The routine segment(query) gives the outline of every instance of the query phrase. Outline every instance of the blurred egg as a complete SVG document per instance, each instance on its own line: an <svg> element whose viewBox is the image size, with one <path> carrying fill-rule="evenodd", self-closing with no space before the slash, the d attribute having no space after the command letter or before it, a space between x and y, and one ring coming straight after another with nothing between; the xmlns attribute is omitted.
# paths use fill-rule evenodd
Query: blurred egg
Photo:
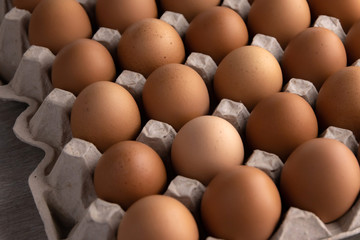
<svg viewBox="0 0 360 240"><path fill-rule="evenodd" d="M246 126L246 136L247 142L252 149L258 149L278 155L284 162L289 154L298 146L304 142L318 136L318 128L316 116L311 106L301 97L295 94L286 92L280 92L274 94L269 97L264 99L257 104L251 113Z"/></svg>
<svg viewBox="0 0 360 240"><path fill-rule="evenodd" d="M148 116L153 119L167 123L174 127L175 130L179 130L185 123L194 118L203 115L208 114L209 110L209 96L207 88L201 76L194 70L190 67L182 64L177 64L173 63L164 65L156 69L150 74L145 83L142 94L144 108Z"/></svg>
<svg viewBox="0 0 360 240"><path fill-rule="evenodd" d="M170 11L180 13L184 15L188 22L192 22L191 21L196 15L209 8L213 6L215 6L219 5L220 1L221 0L196 0L198 1L188 0L177 1L169 0L160 0L160 4L164 11Z"/></svg>
<svg viewBox="0 0 360 240"><path fill-rule="evenodd" d="M286 48L281 62L283 70L287 80L294 78L298 78L310 81L313 83L318 91L326 78L347 65L347 61L345 48L339 37L333 32L325 28L319 27L311 27L303 31L290 41Z"/></svg>
<svg viewBox="0 0 360 240"><path fill-rule="evenodd" d="M275 229L280 218L281 210L281 202L280 195L276 186L269 176L257 168L241 165L243 166L237 166L222 172L216 176L207 187L201 201L201 216L204 224L210 235L217 238L226 239L269 239Z"/></svg>
<svg viewBox="0 0 360 240"><path fill-rule="evenodd" d="M338 18L340 21L345 32L346 32L350 29L351 25L360 19L360 1L356 0L308 0L312 15L313 19L316 19L320 15L326 15Z"/></svg>
<svg viewBox="0 0 360 240"><path fill-rule="evenodd" d="M146 77L157 68L168 63L182 63L185 58L185 50L184 45L180 36L172 26L161 20L153 18L148 18L136 22L126 29L119 42L117 51L120 65L124 69L141 73Z"/></svg>
<svg viewBox="0 0 360 240"><path fill-rule="evenodd" d="M164 163L157 153L150 147L141 142L133 141L122 141L113 145L105 151L97 163L94 173L94 185L97 196L102 199L111 202L119 204L123 209L127 209L132 204L141 198L149 195L161 193L165 187L167 178Z"/></svg>
<svg viewBox="0 0 360 240"><path fill-rule="evenodd" d="M13 6L20 9L24 9L30 12L32 12L36 6L41 0L12 0L12 2Z"/></svg>
<svg viewBox="0 0 360 240"><path fill-rule="evenodd" d="M225 98L244 103L244 104L250 112L258 102L264 98L269 96L272 94L281 90L283 81L281 68L277 60L271 53L264 49L256 46L244 46L230 52L220 63L216 71L214 78L214 90L216 95L219 100Z"/></svg>
<svg viewBox="0 0 360 240"><path fill-rule="evenodd" d="M294 0L290 1L286 0L275 0L271 1L267 0L258 0L251 6L247 21L249 30L253 35L260 33L266 35L275 37L283 48L285 48L289 41L298 34L310 26L311 18L310 10L306 0Z"/></svg>
<svg viewBox="0 0 360 240"><path fill-rule="evenodd" d="M147 18L157 18L157 6L155 0L97 0L95 10L96 20L99 26L106 27L119 30L120 33L123 33L126 28L132 24L142 19Z"/></svg>
<svg viewBox="0 0 360 240"><path fill-rule="evenodd" d="M30 44L49 48L54 54L57 54L61 48L75 40L82 38L90 38L92 34L92 27L88 16L84 8L75 0L42 0L34 10L31 16L29 25L28 34Z"/></svg>
<svg viewBox="0 0 360 240"><path fill-rule="evenodd" d="M173 167L178 174L190 178L197 179L205 185L207 185L216 174L225 169L242 164L244 156L244 149L242 140L236 129L227 121L219 117L213 116L202 116L194 119L185 124L176 135L171 148L171 159Z"/></svg>
<svg viewBox="0 0 360 240"><path fill-rule="evenodd" d="M322 131L329 126L334 126L347 129L352 130L358 140L360 139L360 80L360 67L350 66L342 69L332 75L328 78L320 89L316 104L316 112Z"/></svg>
<svg viewBox="0 0 360 240"><path fill-rule="evenodd" d="M190 211L179 201L171 197L163 195L152 195L143 198L135 202L126 212L119 225L117 235L117 240L133 240L137 239L158 240L162 239L171 240L199 240L199 233L196 222Z"/></svg>
<svg viewBox="0 0 360 240"><path fill-rule="evenodd" d="M295 207L315 213L324 223L328 223L337 219L350 209L356 198L360 189L360 170L358 162L352 151L339 141L333 139L317 138L308 141L300 145L288 158L283 167L280 180L281 194L288 204Z"/></svg>
<svg viewBox="0 0 360 240"><path fill-rule="evenodd" d="M75 95L79 95L80 91L90 84L97 81L112 81L115 77L116 71L114 62L111 55L105 47L97 41L88 39L79 39L67 45L59 51L52 66L51 79L54 87L66 90L71 92Z"/></svg>
<svg viewBox="0 0 360 240"><path fill-rule="evenodd" d="M230 8L221 6L215 6L204 11L197 15L191 22L185 34L185 42L189 52L198 52L209 55L218 64L231 51L247 44L248 40L248 33L247 28L243 20L239 14Z"/></svg>
<svg viewBox="0 0 360 240"><path fill-rule="evenodd" d="M360 59L360 43L359 45L360 39L360 21L356 21L358 22L354 23L348 32L346 36L345 42L345 46L347 54L348 62L349 65L353 64L356 60Z"/></svg>
<svg viewBox="0 0 360 240"><path fill-rule="evenodd" d="M81 91L74 102L71 113L71 128L73 137L83 139L92 143L102 152L103 152L112 145L120 141L134 139L137 135L140 129L141 123L140 113L137 105L134 99L126 89L116 83L105 81L100 81L91 84Z"/></svg>

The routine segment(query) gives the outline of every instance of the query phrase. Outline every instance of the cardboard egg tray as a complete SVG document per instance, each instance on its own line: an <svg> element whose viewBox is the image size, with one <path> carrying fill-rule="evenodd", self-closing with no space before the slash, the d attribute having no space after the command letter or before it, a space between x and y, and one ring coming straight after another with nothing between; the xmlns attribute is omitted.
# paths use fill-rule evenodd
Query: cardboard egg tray
<svg viewBox="0 0 360 240"><path fill-rule="evenodd" d="M116 231L124 213L119 205L104 201L96 197L92 178L95 166L101 154L92 143L72 137L69 120L72 105L76 98L72 93L52 87L50 77L51 67L55 57L47 48L29 45L27 38L27 28L31 14L27 11L12 8L10 0L0 0L0 77L7 83L0 87L0 99L26 102L30 106L17 118L13 130L20 140L44 150L45 156L34 171L29 177L29 184L37 207L43 221L48 240L68 239L81 240L101 239L112 240L116 239ZM359 197L352 208L342 217L333 223L325 224L312 213L291 207L270 239L343 239L360 233L360 202ZM170 166L170 148L176 132L169 124L150 119L142 129L136 140L151 146L162 158L170 172L174 174ZM206 187L198 181L181 176L175 176L164 193L181 201L193 214L199 221L199 204ZM249 112L242 103L224 99L216 107L212 114L225 119L231 123L243 137ZM246 165L257 167L269 175L277 184L283 163L276 155L256 149L247 160ZM195 69L203 78L209 90L210 95L213 99L212 82L217 66L209 56L198 53L191 53L186 60L185 64ZM128 90L141 107L141 93L146 79L139 73L125 70L117 77L116 82ZM300 79L292 79L282 90L298 94L314 106L318 92L311 82ZM101 43L115 56L116 48L121 36L118 31L106 28L101 28L94 34L93 39ZM356 154L359 145L351 131L334 127L330 127L320 136L337 139L344 143ZM275 38L259 34L254 37L252 44L268 49L280 62L283 52ZM169 23L183 36L189 24L181 14L166 12L160 18ZM337 19L321 15L314 25L329 28L339 35L343 41L346 36ZM245 18L250 8L248 1L230 1L224 0L223 5L232 8ZM80 2L88 12L89 16L93 18L94 0L85 0ZM201 239L216 239L206 235L200 223L199 227Z"/></svg>

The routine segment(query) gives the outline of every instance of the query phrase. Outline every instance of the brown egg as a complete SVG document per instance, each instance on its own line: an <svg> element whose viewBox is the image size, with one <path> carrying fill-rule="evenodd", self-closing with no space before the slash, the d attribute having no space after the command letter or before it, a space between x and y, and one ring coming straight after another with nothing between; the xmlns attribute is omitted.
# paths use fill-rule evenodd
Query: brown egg
<svg viewBox="0 0 360 240"><path fill-rule="evenodd" d="M322 130L330 126L334 126L347 129L352 130L358 140L360 139L360 101L359 97L360 93L360 84L359 80L360 76L360 67L351 66L342 69L329 77L325 82L321 89L320 89L316 104L316 113Z"/></svg>
<svg viewBox="0 0 360 240"><path fill-rule="evenodd" d="M356 158L352 151L339 141L331 139L317 138L308 141L299 146L288 158L282 170L280 182L281 191L282 195L289 205L315 213L323 222L328 223L337 219L350 209L356 198L360 189L360 169Z"/></svg>
<svg viewBox="0 0 360 240"><path fill-rule="evenodd" d="M295 94L286 92L280 92L274 94L269 97L264 99L257 104L251 113L246 126L246 138L249 145L253 149L260 149L277 155L284 161L295 148L304 142L318 136L318 128L316 116L311 106L301 97Z"/></svg>
<svg viewBox="0 0 360 240"><path fill-rule="evenodd" d="M345 46L347 54L348 64L350 65L360 58L360 44L359 46L360 39L360 21L354 23L348 32L346 36L345 42Z"/></svg>
<svg viewBox="0 0 360 240"><path fill-rule="evenodd" d="M315 19L320 15L326 15L335 17L339 19L346 33L350 29L351 25L360 19L360 1L356 0L340 0L342 1L336 0L308 0L309 5L312 13L313 19Z"/></svg>
<svg viewBox="0 0 360 240"><path fill-rule="evenodd" d="M94 185L97 196L106 201L119 204L124 209L126 209L139 199L149 195L161 193L165 187L167 178L164 163L157 153L150 147L141 142L133 141L122 141L115 144L106 150L97 163L94 173Z"/></svg>
<svg viewBox="0 0 360 240"><path fill-rule="evenodd" d="M311 18L310 10L306 0L294 0L290 1L286 0L277 0L273 1L265 0L259 0L251 6L247 21L249 30L253 35L259 33L275 37L283 48L285 48L289 41L298 34L310 26Z"/></svg>
<svg viewBox="0 0 360 240"><path fill-rule="evenodd" d="M198 52L209 55L218 64L231 51L247 44L248 40L248 32L245 24L240 15L230 8L221 6L216 6L208 9L197 15L191 22L185 36L185 42L189 51L192 52Z"/></svg>
<svg viewBox="0 0 360 240"><path fill-rule="evenodd" d="M161 66L170 63L182 63L185 58L185 49L181 38L174 28L167 23L161 20L153 18L147 18L149 19L144 19L133 24L123 33L119 43L117 51L118 53L119 62L122 68L140 73L147 77L152 71Z"/></svg>
<svg viewBox="0 0 360 240"><path fill-rule="evenodd" d="M24 9L30 12L32 12L36 6L41 0L12 0L12 4L17 8L22 9Z"/></svg>
<svg viewBox="0 0 360 240"><path fill-rule="evenodd" d="M120 223L118 230L117 237L118 240L138 239L157 240L163 239L170 240L199 240L199 232L194 218L189 210L179 201L171 197L163 195L151 195L143 198L134 203L126 212Z"/></svg>
<svg viewBox="0 0 360 240"><path fill-rule="evenodd" d="M219 5L220 1L221 0L196 0L198 1L188 0L177 1L169 0L160 0L160 4L162 8L166 11L170 11L180 13L184 15L184 16L187 20L189 22L198 14L207 9L211 7Z"/></svg>
<svg viewBox="0 0 360 240"><path fill-rule="evenodd" d="M251 111L258 102L264 98L269 96L272 94L281 90L283 81L281 68L277 60L271 53L264 49L256 46L244 46L230 52L220 63L216 71L214 78L214 90L216 95L219 100L225 98L241 102Z"/></svg>
<svg viewBox="0 0 360 240"><path fill-rule="evenodd" d="M61 48L75 40L81 38L89 38L92 34L92 27L88 15L82 6L75 0L42 0L33 11L30 20L28 34L30 45L37 45L49 48L55 55Z"/></svg>
<svg viewBox="0 0 360 240"><path fill-rule="evenodd" d="M327 29L320 27L312 27L305 30L292 39L286 48L281 62L284 75L288 80L291 78L298 78L310 81L314 84L318 91L326 78L337 71L346 66L347 62L345 47L339 37L333 32Z"/></svg>
<svg viewBox="0 0 360 240"><path fill-rule="evenodd" d="M142 95L143 102L145 111L150 118L171 124L177 132L185 123L196 117L203 115L208 114L209 110L209 96L207 88L201 76L194 70L190 67L182 64L177 64L173 63L164 65L158 68L150 74L145 83Z"/></svg>
<svg viewBox="0 0 360 240"><path fill-rule="evenodd" d="M241 165L243 166L236 166L220 173L212 180L206 189L201 202L201 214L203 222L206 228L211 236L223 239L269 239L275 228L280 218L281 210L281 202L280 195L276 186L269 176L257 168Z"/></svg>
<svg viewBox="0 0 360 240"><path fill-rule="evenodd" d="M132 24L142 19L147 18L157 18L157 6L155 0L101 0L97 0L95 10L96 18L98 25L102 27L106 27L119 30L120 33L123 33L126 28Z"/></svg>
<svg viewBox="0 0 360 240"><path fill-rule="evenodd" d="M205 185L207 185L216 174L225 169L242 164L244 156L244 152L243 143L239 134L235 128L227 121L219 117L213 116L201 116L190 121L184 125L176 135L171 148L171 158L173 167L178 174L190 178L197 179Z"/></svg>
<svg viewBox="0 0 360 240"><path fill-rule="evenodd" d="M101 81L90 84L77 97L72 108L71 115L71 128L73 137L83 139L92 143L102 152L103 152L112 145L120 141L134 139L137 135L140 129L141 121L139 109L134 99L128 91L118 84L106 81Z"/></svg>
<svg viewBox="0 0 360 240"><path fill-rule="evenodd" d="M82 89L94 82L99 81L112 81L115 77L116 71L114 62L111 55L105 47L97 41L88 39L78 39L62 48L57 55L52 66L51 79L54 87L66 90L71 92L75 95L78 95Z"/></svg>

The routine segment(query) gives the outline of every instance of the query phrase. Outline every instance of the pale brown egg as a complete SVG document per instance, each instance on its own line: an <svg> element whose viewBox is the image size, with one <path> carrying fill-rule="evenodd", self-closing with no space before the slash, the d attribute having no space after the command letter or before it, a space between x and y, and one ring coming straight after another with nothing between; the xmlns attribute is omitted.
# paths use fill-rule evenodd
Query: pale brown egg
<svg viewBox="0 0 360 240"><path fill-rule="evenodd" d="M32 12L36 6L41 0L12 0L12 4L17 8L22 9L24 9L30 12Z"/></svg>
<svg viewBox="0 0 360 240"><path fill-rule="evenodd" d="M333 32L325 28L319 27L311 27L303 31L290 41L285 50L281 63L285 78L288 80L292 78L299 78L312 82L318 90L319 90L324 81L331 75L347 65L347 61L345 48L339 37Z"/></svg>
<svg viewBox="0 0 360 240"><path fill-rule="evenodd" d="M318 128L316 116L311 106L301 97L295 94L286 92L280 92L274 94L269 97L264 99L257 104L251 113L246 126L246 138L247 142L252 149L260 149L277 155L284 161L295 148L304 142L318 136Z"/></svg>
<svg viewBox="0 0 360 240"><path fill-rule="evenodd" d="M294 0L290 1L286 0L275 0L271 1L267 0L259 0L252 4L248 16L247 25L250 32L254 35L258 33L264 34L270 36L275 37L282 47L285 48L289 41L298 34L310 26L311 18L310 10L306 0Z"/></svg>
<svg viewBox="0 0 360 240"><path fill-rule="evenodd" d="M62 48L57 55L52 66L51 75L52 84L56 88L58 88L72 92L74 95L78 95L82 89L94 82L99 81L110 81L114 80L116 72L115 65L111 55L105 47L97 41L89 39L78 39Z"/></svg>
<svg viewBox="0 0 360 240"><path fill-rule="evenodd" d="M348 32L346 36L345 42L344 44L346 49L348 62L349 65L353 64L356 60L360 59L360 43L359 45L360 39L360 21L356 21L358 22L354 23Z"/></svg>
<svg viewBox="0 0 360 240"><path fill-rule="evenodd" d="M326 15L335 17L339 19L345 32L349 30L353 23L360 20L360 1L356 0L308 0L312 15L313 19L316 19L320 15Z"/></svg>
<svg viewBox="0 0 360 240"><path fill-rule="evenodd" d="M173 63L164 65L158 68L151 73L147 79L143 88L142 97L144 108L149 118L161 121L170 124L177 131L187 122L196 117L203 115L208 114L210 101L208 91L204 81L198 73L190 67L182 64L177 64Z"/></svg>
<svg viewBox="0 0 360 240"><path fill-rule="evenodd" d="M31 45L37 45L49 48L56 55L61 48L75 40L82 38L89 38L92 34L92 27L88 16L84 8L75 0L42 0L33 11L30 20L28 32L29 41Z"/></svg>
<svg viewBox="0 0 360 240"><path fill-rule="evenodd" d="M323 222L328 223L337 219L349 210L358 195L360 188L360 170L358 162L352 151L339 141L333 139L317 138L308 141L299 146L288 158L283 167L280 180L281 193L287 203L292 206L315 213Z"/></svg>
<svg viewBox="0 0 360 240"><path fill-rule="evenodd" d="M214 90L217 97L220 100L224 98L244 103L244 104L250 112L258 102L264 98L269 96L272 94L280 91L283 83L282 72L279 64L275 57L268 51L262 48L255 46L244 46L230 52L220 63L216 71L214 78Z"/></svg>
<svg viewBox="0 0 360 240"><path fill-rule="evenodd" d="M269 176L257 168L241 165L243 166L236 166L220 173L212 180L206 189L201 202L201 214L203 222L206 228L211 236L223 239L269 239L275 229L280 218L281 210L282 209L280 195L276 186Z"/></svg>
<svg viewBox="0 0 360 240"><path fill-rule="evenodd" d="M146 77L157 68L168 63L182 63L185 58L185 49L181 37L171 25L161 20L153 18L147 18L139 21L133 24L123 33L118 45L118 49L117 50L119 62L123 69L130 70L141 73Z"/></svg>
<svg viewBox="0 0 360 240"><path fill-rule="evenodd" d="M81 92L77 97L72 107L70 123L73 137L83 139L92 143L102 152L103 152L112 145L120 141L134 139L137 135L140 129L141 123L140 113L137 105L134 99L128 91L117 83L106 81L100 81L91 84L81 91Z"/></svg>
<svg viewBox="0 0 360 240"><path fill-rule="evenodd" d="M135 202L126 212L119 225L117 235L117 240L133 240L137 239L158 240L162 239L171 240L199 240L199 231L195 220L190 211L179 201L171 197L163 195L152 195L143 198Z"/></svg>
<svg viewBox="0 0 360 240"><path fill-rule="evenodd" d="M194 119L185 124L176 135L171 148L171 159L173 167L178 174L186 177L196 179L206 185L210 182L213 177L221 171L232 167L238 165L242 164L244 156L244 149L242 140L236 129L227 121L219 117L213 116L202 116Z"/></svg>
<svg viewBox="0 0 360 240"><path fill-rule="evenodd" d="M235 49L245 45L248 43L248 33L247 28L243 20L239 14L230 8L221 6L215 6L204 11L197 15L191 22L188 29L185 34L185 41L188 51L193 52L198 52L209 55L218 64L230 52Z"/></svg>
<svg viewBox="0 0 360 240"><path fill-rule="evenodd" d="M96 20L99 26L106 27L118 30L122 34L126 28L132 24L142 19L147 18L157 18L158 13L157 10L157 6L155 0L97 0L95 10Z"/></svg>
<svg viewBox="0 0 360 240"><path fill-rule="evenodd" d="M105 151L99 160L94 171L94 185L97 196L106 201L119 204L123 209L127 209L129 207L136 201L146 196L161 193L164 189L167 180L166 171L163 161L155 151L150 147L143 143L135 141L122 141L113 145Z"/></svg>
<svg viewBox="0 0 360 240"><path fill-rule="evenodd" d="M165 11L170 11L180 13L184 15L188 22L192 22L191 21L196 15L209 8L215 6L219 5L220 1L221 0L196 0L198 1L188 0L177 1L171 0L160 0L160 5L163 9Z"/></svg>
<svg viewBox="0 0 360 240"><path fill-rule="evenodd" d="M360 67L350 66L342 69L332 75L326 80L319 93L316 103L316 112L322 131L329 126L334 126L351 130L359 141L360 137L360 98L359 100L360 92Z"/></svg>

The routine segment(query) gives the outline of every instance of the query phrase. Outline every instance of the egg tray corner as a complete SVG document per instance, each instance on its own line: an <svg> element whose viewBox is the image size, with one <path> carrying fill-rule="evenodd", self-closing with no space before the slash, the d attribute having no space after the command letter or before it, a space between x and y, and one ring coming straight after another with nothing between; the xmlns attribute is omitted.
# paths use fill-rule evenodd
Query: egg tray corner
<svg viewBox="0 0 360 240"><path fill-rule="evenodd" d="M10 7L10 2L4 0L0 3L10 11L6 13L0 28L0 66L7 66L0 74L9 83L0 87L0 98L4 100L13 100L26 103L30 106L18 117L13 128L16 135L20 140L44 150L46 155L29 177L29 184L37 207L44 224L46 233L49 239L115 239L117 228L124 213L120 206L97 198L93 187L92 176L96 163L101 154L93 144L80 139L72 138L69 119L71 109L76 97L69 92L52 87L49 74L55 56L46 48L30 46L27 40L26 30L30 16L28 12ZM331 224L324 224L312 213L295 208L289 208L281 224L270 239L292 239L305 234L313 239L340 239L360 233L360 199L343 217ZM155 149L168 166L170 161L169 154L172 141L177 133L170 125L150 119L145 125L137 139ZM172 196L183 202L198 219L198 207L205 187L197 181L177 175L170 183L164 194ZM216 108L213 114L229 120L242 136L249 113L243 104L224 99ZM282 161L275 155L258 150L255 150L245 164L260 168L277 183L282 167ZM212 78L216 70L216 64L206 55L193 53L189 56L185 64L194 68L203 78L210 90L212 82ZM137 101L141 101L141 90L145 80L141 74L123 70L116 82L127 88ZM299 94L313 106L316 100L317 92L312 83L299 79L292 79L283 90ZM113 55L121 35L116 31L101 27L92 38L102 43ZM321 136L337 139L345 143L354 153L359 145L350 131L331 127ZM266 48L280 61L283 52L274 38L258 35L253 40L252 44ZM172 21L180 34L184 32L184 22L180 15L163 15L163 20ZM247 14L250 6L246 4L236 9L242 16ZM94 1L82 1L86 9L90 9ZM320 27L324 22L329 21L326 17L316 22ZM233 8L233 1L224 1L223 4ZM215 239L204 235L205 239ZM334 23L330 17L330 24ZM13 53L9 59L9 52ZM341 30L337 35L342 35Z"/></svg>

